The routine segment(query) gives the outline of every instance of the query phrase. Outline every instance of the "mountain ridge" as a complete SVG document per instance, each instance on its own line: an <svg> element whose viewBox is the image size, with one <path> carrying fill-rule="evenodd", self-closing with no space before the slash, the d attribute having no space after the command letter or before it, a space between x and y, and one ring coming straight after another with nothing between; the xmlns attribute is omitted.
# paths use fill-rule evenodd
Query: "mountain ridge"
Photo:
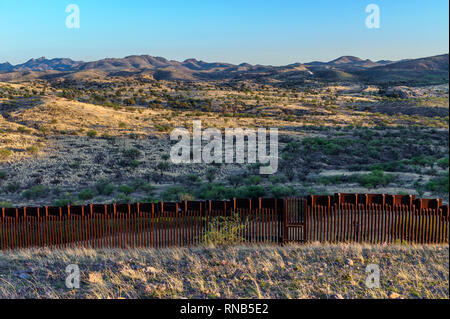
<svg viewBox="0 0 450 319"><path fill-rule="evenodd" d="M59 58L47 59L43 57L29 60L22 64L12 65L8 62L0 63L0 79L20 78L22 74L16 73L17 77L4 75L10 73L21 72L28 76L32 71L32 76L40 77L42 73L51 72L52 77L58 77L57 72L61 72L61 77L70 77L75 73L87 74L91 71L99 72L108 76L144 75L159 80L191 80L236 79L240 80L253 79L268 79L276 81L297 81L309 78L316 78L327 81L355 81L361 79L368 82L379 81L383 82L396 81L411 81L430 74L442 80L448 79L449 53L417 59L406 59L398 61L392 61L386 60L374 61L353 56L343 56L327 62L314 61L307 63L295 63L284 66L254 65L247 63L235 64L220 62L207 62L193 58L187 59L182 62L148 55L130 55L123 58L107 58L91 62L75 61L69 58Z"/></svg>

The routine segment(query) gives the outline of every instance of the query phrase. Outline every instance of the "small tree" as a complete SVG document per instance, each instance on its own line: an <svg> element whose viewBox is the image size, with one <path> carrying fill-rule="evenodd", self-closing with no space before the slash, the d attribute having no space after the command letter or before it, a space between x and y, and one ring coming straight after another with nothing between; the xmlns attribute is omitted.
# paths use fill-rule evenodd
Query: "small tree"
<svg viewBox="0 0 450 319"><path fill-rule="evenodd" d="M157 168L160 172L161 177L162 176L165 170L166 171L169 167L169 163L166 161L162 161L164 162L160 162L157 164Z"/></svg>
<svg viewBox="0 0 450 319"><path fill-rule="evenodd" d="M213 182L215 180L216 174L216 169L212 168L209 168L206 173L206 178L209 183Z"/></svg>

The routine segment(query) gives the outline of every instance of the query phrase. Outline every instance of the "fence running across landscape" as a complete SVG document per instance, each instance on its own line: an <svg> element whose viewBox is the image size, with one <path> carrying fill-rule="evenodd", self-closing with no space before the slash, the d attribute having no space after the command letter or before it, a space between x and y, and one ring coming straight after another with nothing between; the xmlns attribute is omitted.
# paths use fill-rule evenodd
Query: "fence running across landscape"
<svg viewBox="0 0 450 319"><path fill-rule="evenodd" d="M235 199L228 201L187 201L179 203L156 203L118 204L54 207L1 208L0 221L0 250L11 250L35 247L66 248L85 247L102 248L175 247L188 247L203 244L212 238L219 237L225 242L254 243L324 242L407 243L435 244L449 242L449 205L442 205L441 199L417 199L412 195L356 194L336 194L332 196L310 196L303 198L272 199L268 198L250 199Z"/></svg>

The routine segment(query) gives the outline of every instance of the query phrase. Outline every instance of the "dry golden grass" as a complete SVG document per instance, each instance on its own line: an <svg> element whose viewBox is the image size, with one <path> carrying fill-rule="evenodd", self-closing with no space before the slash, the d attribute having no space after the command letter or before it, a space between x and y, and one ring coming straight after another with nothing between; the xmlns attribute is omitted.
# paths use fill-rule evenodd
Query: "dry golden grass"
<svg viewBox="0 0 450 319"><path fill-rule="evenodd" d="M8 156L2 156L0 153L0 161L10 161L17 160L24 157L28 157L39 152L40 147L44 144L42 139L38 136L34 135L38 132L33 128L29 128L12 122L6 121L0 113L0 150L8 150Z"/></svg>
<svg viewBox="0 0 450 319"><path fill-rule="evenodd" d="M359 111L353 106L362 104L373 105L380 103L381 96L366 93L376 93L378 89L370 86L366 88L360 85L332 85L322 89L317 88L312 92L293 92L269 86L255 86L249 91L242 91L229 88L218 88L207 83L200 83L189 90L174 88L173 83L161 81L158 86L134 84L133 89L149 92L167 93L174 96L181 95L192 98L210 100L217 112L201 112L197 109L172 111L170 103L159 109L151 109L144 107L125 107L115 108L69 100L57 96L63 91L55 88L46 89L43 82L0 83L0 87L13 91L15 98L1 98L0 103L13 103L16 107L3 112L5 117L0 116L0 146L12 152L9 160L16 160L45 152L26 152L38 143L49 146L51 138L63 135L96 136L113 137L161 135L165 137L174 127L192 128L192 120L202 120L204 127L215 127L221 129L233 127L255 128L260 127L277 127L282 133L297 134L305 126L361 126L370 127L381 124L389 126L404 125L430 126L448 129L448 121L442 118L429 118L425 116L404 115L395 117L385 114L368 111ZM26 98L25 92L41 92L45 90L45 94ZM17 132L17 126L24 126L30 133ZM236 102L239 106L236 110L231 110ZM45 141L39 141L36 136L43 137ZM234 111L236 116L230 116Z"/></svg>
<svg viewBox="0 0 450 319"><path fill-rule="evenodd" d="M286 246L232 246L223 248L203 247L188 249L95 250L89 249L80 249L60 251L38 250L27 250L10 253L0 253L0 298L289 298L449 298L449 246L405 246L327 245L311 244ZM81 272L80 290L65 288L66 268L70 263L79 265ZM368 264L378 264L381 272L381 288L367 288L365 284L367 275L365 271Z"/></svg>

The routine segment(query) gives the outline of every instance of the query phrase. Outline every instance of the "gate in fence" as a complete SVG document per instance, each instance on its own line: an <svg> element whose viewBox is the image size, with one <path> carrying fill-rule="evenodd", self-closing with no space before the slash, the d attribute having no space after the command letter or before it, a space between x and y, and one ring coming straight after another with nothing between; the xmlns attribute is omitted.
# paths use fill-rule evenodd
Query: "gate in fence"
<svg viewBox="0 0 450 319"><path fill-rule="evenodd" d="M307 200L302 198L288 198L283 201L283 222L284 226L283 235L283 243L294 242L306 242L305 225L305 214L304 214L307 204Z"/></svg>
<svg viewBox="0 0 450 319"><path fill-rule="evenodd" d="M188 201L177 203L86 205L88 206L2 208L0 219L0 250L7 250L36 247L64 248L87 247L99 248L176 247L188 247L208 243L282 243L296 242L305 243L314 241L335 243L345 242L392 243L398 242L425 243L448 243L449 231L449 207L442 205L442 200L432 199L418 199L409 195L361 194L336 194L332 196L310 196L303 198L272 199L268 198L250 199L235 199L228 201Z"/></svg>

